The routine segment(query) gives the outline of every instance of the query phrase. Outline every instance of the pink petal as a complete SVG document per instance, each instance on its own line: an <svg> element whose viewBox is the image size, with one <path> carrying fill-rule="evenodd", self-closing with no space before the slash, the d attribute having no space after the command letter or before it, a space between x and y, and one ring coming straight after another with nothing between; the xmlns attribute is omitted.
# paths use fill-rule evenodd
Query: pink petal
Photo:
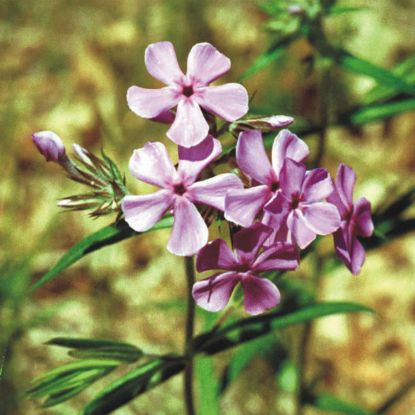
<svg viewBox="0 0 415 415"><path fill-rule="evenodd" d="M251 130L240 133L237 144L236 151L236 158L239 168L245 173L253 179L262 184L270 184L274 176L274 173L264 147L261 132L257 130Z"/></svg>
<svg viewBox="0 0 415 415"><path fill-rule="evenodd" d="M296 209L290 213L287 219L287 226L295 243L302 249L306 248L316 237L315 232L309 228L308 223L305 219L302 213L299 209Z"/></svg>
<svg viewBox="0 0 415 415"><path fill-rule="evenodd" d="M224 308L227 304L234 289L240 278L238 274L229 271L228 273L218 274L195 283L193 287L192 294L195 301L200 307L208 311L215 312Z"/></svg>
<svg viewBox="0 0 415 415"><path fill-rule="evenodd" d="M129 163L130 170L133 176L142 181L160 187L166 187L174 181L176 177L176 171L164 145L159 142L147 142L143 147L134 151Z"/></svg>
<svg viewBox="0 0 415 415"><path fill-rule="evenodd" d="M220 142L216 139L209 135L202 142L195 146L189 148L183 147L179 147L178 151L179 155L179 164L178 169L179 175L187 185L193 184L203 169L213 161L221 154L222 148Z"/></svg>
<svg viewBox="0 0 415 415"><path fill-rule="evenodd" d="M351 206L353 202L353 190L355 185L356 179L356 175L354 171L348 166L342 163L341 162L338 169L336 179L336 186L340 197L342 201L345 206Z"/></svg>
<svg viewBox="0 0 415 415"><path fill-rule="evenodd" d="M151 44L146 48L145 55L145 64L148 71L153 77L168 85L171 85L180 81L184 76L178 64L174 47L172 43L167 41L163 41Z"/></svg>
<svg viewBox="0 0 415 415"><path fill-rule="evenodd" d="M266 202L271 198L272 194L268 187L263 185L247 189L235 190L230 190L225 197L225 218L241 226L246 227L250 226L261 211Z"/></svg>
<svg viewBox="0 0 415 415"><path fill-rule="evenodd" d="M258 252L264 243L271 233L272 229L266 225L259 222L257 222L248 228L241 229L234 235L233 240L234 249L238 258L239 263L247 264L251 264L256 257Z"/></svg>
<svg viewBox="0 0 415 415"><path fill-rule="evenodd" d="M209 43L199 43L194 45L189 53L187 63L187 76L190 81L197 80L199 84L207 85L223 75L230 69L231 65L230 59L221 53Z"/></svg>
<svg viewBox="0 0 415 415"><path fill-rule="evenodd" d="M307 144L292 133L287 129L280 131L274 141L272 151L272 166L278 177L284 162L287 157L297 162L302 162L309 154L309 150Z"/></svg>
<svg viewBox="0 0 415 415"><path fill-rule="evenodd" d="M235 83L230 83L218 86L211 86L199 89L199 93L194 96L199 105L209 112L219 116L227 121L232 122L246 114L248 111L248 103L249 99L247 91L242 85Z"/></svg>
<svg viewBox="0 0 415 415"><path fill-rule="evenodd" d="M142 117L151 119L157 117L164 112L172 108L177 104L179 99L176 92L171 87L167 87L156 89L148 89L135 86L131 86L127 92L127 102L130 109L136 114Z"/></svg>
<svg viewBox="0 0 415 415"><path fill-rule="evenodd" d="M173 123L175 118L175 114L174 112L170 110L165 110L167 111L164 111L155 117L150 119L152 121L162 123L169 124Z"/></svg>
<svg viewBox="0 0 415 415"><path fill-rule="evenodd" d="M259 272L275 270L292 270L296 269L299 263L297 251L293 245L287 243L279 242L274 244L262 252L257 258L252 266L252 270Z"/></svg>
<svg viewBox="0 0 415 415"><path fill-rule="evenodd" d="M306 170L305 164L299 163L287 158L284 163L280 173L279 180L281 189L283 194L290 198L293 195L300 195Z"/></svg>
<svg viewBox="0 0 415 415"><path fill-rule="evenodd" d="M309 228L314 232L319 235L326 235L335 232L339 227L341 223L341 219L337 208L333 204L324 202L318 202L303 207L302 209L305 220Z"/></svg>
<svg viewBox="0 0 415 415"><path fill-rule="evenodd" d="M247 313L254 315L260 314L268 309L275 307L280 301L280 294L278 288L270 281L268 279L256 277L248 273L241 281L244 293L244 307Z"/></svg>
<svg viewBox="0 0 415 415"><path fill-rule="evenodd" d="M170 192L166 190L161 190L155 193L147 195L129 196L125 196L122 202L121 207L126 221L131 228L138 232L143 232L149 229L160 220L173 203L173 200Z"/></svg>
<svg viewBox="0 0 415 415"><path fill-rule="evenodd" d="M167 135L171 140L177 144L187 148L195 146L205 139L208 135L209 127L198 104L190 99L186 98L179 101L175 120L167 133Z"/></svg>
<svg viewBox="0 0 415 415"><path fill-rule="evenodd" d="M352 273L352 274L357 275L360 271L363 264L365 260L365 252L363 247L359 240L349 232L347 227L343 227L334 234L334 238L336 253L339 258L347 267Z"/></svg>
<svg viewBox="0 0 415 415"><path fill-rule="evenodd" d="M303 193L304 199L308 202L313 202L320 201L328 197L333 191L333 187L332 180L327 170L322 168L318 168L307 172L303 185Z"/></svg>
<svg viewBox="0 0 415 415"><path fill-rule="evenodd" d="M336 186L333 186L333 190L331 194L327 197L327 201L332 204L336 206L342 218L346 217L350 209L350 206L344 204L342 199L341 199L337 189Z"/></svg>
<svg viewBox="0 0 415 415"><path fill-rule="evenodd" d="M238 265L233 253L227 245L224 240L220 239L216 239L208 244L199 251L197 258L196 267L198 272L201 272L212 269L219 269L230 270L235 269Z"/></svg>
<svg viewBox="0 0 415 415"><path fill-rule="evenodd" d="M167 249L172 253L179 256L190 256L196 254L208 241L208 229L202 217L193 203L183 197L176 197L174 205L174 222L171 236L167 246Z"/></svg>
<svg viewBox="0 0 415 415"><path fill-rule="evenodd" d="M225 173L202 181L196 182L188 188L188 194L193 201L211 206L223 212L225 208L225 197L228 191L242 189L243 185L239 178L235 174L229 173Z"/></svg>
<svg viewBox="0 0 415 415"><path fill-rule="evenodd" d="M354 208L353 217L355 224L355 231L357 235L365 237L370 237L374 231L374 227L373 222L371 216L371 206L369 201L365 198L361 198L355 203Z"/></svg>

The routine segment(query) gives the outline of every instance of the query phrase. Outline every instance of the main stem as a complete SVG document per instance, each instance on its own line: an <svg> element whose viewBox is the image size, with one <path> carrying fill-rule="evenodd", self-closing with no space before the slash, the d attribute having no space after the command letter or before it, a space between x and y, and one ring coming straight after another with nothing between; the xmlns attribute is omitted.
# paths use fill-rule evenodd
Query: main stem
<svg viewBox="0 0 415 415"><path fill-rule="evenodd" d="M195 415L193 395L193 357L194 353L193 342L194 327L195 305L192 295L192 289L195 279L195 275L193 261L193 257L185 257L185 269L187 284L187 307L185 333L185 351L186 363L184 373L184 392L186 411L186 415Z"/></svg>

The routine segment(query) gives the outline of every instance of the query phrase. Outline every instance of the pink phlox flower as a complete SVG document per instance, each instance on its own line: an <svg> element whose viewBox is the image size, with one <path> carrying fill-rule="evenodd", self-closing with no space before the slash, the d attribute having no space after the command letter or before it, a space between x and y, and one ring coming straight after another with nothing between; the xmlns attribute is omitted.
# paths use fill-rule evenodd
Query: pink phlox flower
<svg viewBox="0 0 415 415"><path fill-rule="evenodd" d="M177 171L174 166L164 145L158 142L147 142L143 148L135 150L130 160L130 171L137 179L162 189L150 195L131 195L125 197L122 202L122 209L125 219L131 228L139 232L146 231L159 221L168 210L173 209L174 223L171 236L167 246L168 250L176 255L185 256L193 255L208 242L208 228L194 203L207 205L223 211L225 194L230 189L238 189L242 187L241 181L235 174L229 173L221 174L205 180L197 181L201 171L221 153L221 146L218 140L208 136L202 143L189 149L179 147L179 161Z"/></svg>
<svg viewBox="0 0 415 415"><path fill-rule="evenodd" d="M64 158L66 154L64 145L60 137L55 133L51 131L40 131L32 134L32 139L37 148L41 154L45 157L46 161L60 162Z"/></svg>
<svg viewBox="0 0 415 415"><path fill-rule="evenodd" d="M309 245L317 236L331 234L340 227L340 215L335 205L324 200L333 192L333 186L331 178L325 169L319 168L307 171L305 165L290 159L286 159L280 173L281 192L264 208L272 215L272 225L276 230L285 229L287 233L287 240L291 241L303 249Z"/></svg>
<svg viewBox="0 0 415 415"><path fill-rule="evenodd" d="M147 47L145 53L145 64L149 73L168 86L158 89L147 89L136 86L129 87L127 94L128 105L133 112L142 117L151 119L158 118L162 121L171 119L170 109L177 106L175 119L167 133L168 137L175 143L184 147L191 147L197 145L208 135L209 127L202 112L201 108L230 122L236 120L248 112L248 95L246 90L242 85L235 83L230 83L218 86L207 86L212 82L230 70L231 64L229 59L209 43L199 43L193 46L188 56L187 63L187 74L183 74L178 64L174 47L171 42L164 41L152 44Z"/></svg>
<svg viewBox="0 0 415 415"><path fill-rule="evenodd" d="M342 220L340 228L333 235L334 239L335 249L338 256L345 264L350 271L355 275L359 273L365 260L365 252L363 247L357 237L369 237L373 234L374 227L371 216L371 206L369 201L363 197L353 204L353 192L356 180L356 175L352 168L344 164L340 164L337 173L334 189L328 200L338 208Z"/></svg>
<svg viewBox="0 0 415 415"><path fill-rule="evenodd" d="M244 227L250 226L254 221L258 214L261 213L265 205L274 199L280 190L280 174L284 161L289 158L299 162L303 161L309 154L309 149L305 142L298 138L296 135L286 129L279 132L274 141L272 149L272 165L270 162L266 153L263 142L261 132L257 130L253 130L242 132L239 136L236 149L236 160L239 167L242 171L252 179L254 187L238 190L231 191L227 194L225 202L225 218L235 223Z"/></svg>
<svg viewBox="0 0 415 415"><path fill-rule="evenodd" d="M298 258L296 250L293 245L281 242L262 250L264 242L273 230L269 227L258 222L248 228L242 229L235 234L233 239L234 251L233 253L223 239L217 239L211 242L201 249L198 255L196 266L199 272L214 269L221 269L226 271L219 273L195 283L193 287L193 297L199 306L209 311L219 311L226 306L235 287L238 283L242 284L244 295L244 308L250 314L258 314L277 305L280 301L280 294L278 288L269 280L258 276L260 272L275 270L294 270L298 265Z"/></svg>

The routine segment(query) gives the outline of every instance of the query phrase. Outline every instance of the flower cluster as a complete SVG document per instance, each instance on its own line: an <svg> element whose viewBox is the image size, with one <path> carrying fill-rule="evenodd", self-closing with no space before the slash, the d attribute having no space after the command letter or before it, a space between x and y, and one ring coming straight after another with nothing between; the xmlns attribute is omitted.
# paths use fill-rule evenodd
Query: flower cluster
<svg viewBox="0 0 415 415"><path fill-rule="evenodd" d="M224 270L198 282L193 286L193 296L198 305L210 311L217 311L225 308L236 285L240 283L243 289L245 310L251 314L258 314L278 304L281 298L277 287L260 273L275 270L293 270L299 265L299 251L305 248L319 235L333 234L336 253L353 274L358 274L365 259L364 249L357 237L369 237L373 231L369 201L363 198L353 204L352 193L356 177L352 169L342 164L334 182L325 168L307 169L305 162L310 152L307 144L286 128L276 135L269 160L264 146L262 132L270 132L288 126L294 120L287 116L257 117L241 119L248 111L248 93L241 84L231 83L217 86L210 84L228 71L231 65L229 59L208 43L195 44L188 55L186 75L179 67L173 45L169 42L159 42L146 47L145 63L150 75L167 85L159 89L149 89L133 86L127 92L128 105L133 112L142 117L170 124L167 135L178 147L178 162L175 166L162 142L149 142L133 152L129 165L131 173L138 180L156 186L159 190L149 195L127 195L122 199L121 208L126 221L132 229L141 232L150 229L168 212L174 216L174 223L167 249L174 254L182 256L197 255L197 268L199 272L213 269ZM217 135L216 116L223 120L219 132L228 131L237 136L236 153L237 172L214 174L215 161L221 156L222 147ZM233 252L222 238L209 242L208 224L204 218L206 211L215 211L217 217L223 218L241 228L231 236ZM48 160L54 159L61 164L65 157L64 149L54 136L44 136L44 144L34 137L35 143Z"/></svg>

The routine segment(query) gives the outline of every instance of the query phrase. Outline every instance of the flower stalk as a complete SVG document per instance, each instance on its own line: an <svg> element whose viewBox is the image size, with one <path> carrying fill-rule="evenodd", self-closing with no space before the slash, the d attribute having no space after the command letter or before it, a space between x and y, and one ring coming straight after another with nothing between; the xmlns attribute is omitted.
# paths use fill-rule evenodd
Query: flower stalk
<svg viewBox="0 0 415 415"><path fill-rule="evenodd" d="M184 393L186 412L187 415L195 415L193 392L193 368L194 346L193 342L195 311L195 303L192 296L192 288L195 281L195 274L193 261L193 257L189 256L184 257L185 262L186 286L187 309L186 313L185 334L185 348L184 353L186 360L184 374Z"/></svg>

